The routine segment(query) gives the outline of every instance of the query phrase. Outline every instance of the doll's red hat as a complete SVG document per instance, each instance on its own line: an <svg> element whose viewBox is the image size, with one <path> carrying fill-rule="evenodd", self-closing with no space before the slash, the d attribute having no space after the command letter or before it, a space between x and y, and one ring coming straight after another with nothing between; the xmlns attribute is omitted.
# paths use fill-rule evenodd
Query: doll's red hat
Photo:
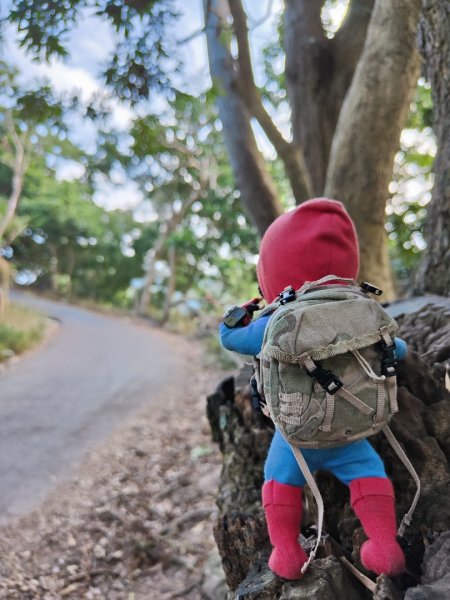
<svg viewBox="0 0 450 600"><path fill-rule="evenodd" d="M358 241L353 223L343 205L339 201L323 198L316 198L307 201L276 219L265 232L260 245L260 253L257 268L258 281L266 301L272 302L284 288L291 285L297 290L306 281L313 281L330 274L348 278L356 278L359 267Z"/></svg>

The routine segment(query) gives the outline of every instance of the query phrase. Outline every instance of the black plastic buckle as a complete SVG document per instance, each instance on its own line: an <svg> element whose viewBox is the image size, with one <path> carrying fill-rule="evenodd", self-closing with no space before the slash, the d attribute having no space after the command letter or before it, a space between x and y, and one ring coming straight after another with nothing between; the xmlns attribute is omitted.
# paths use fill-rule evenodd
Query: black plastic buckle
<svg viewBox="0 0 450 600"><path fill-rule="evenodd" d="M291 286L287 286L279 295L279 301L281 305L284 305L296 299L296 293L293 287Z"/></svg>
<svg viewBox="0 0 450 600"><path fill-rule="evenodd" d="M367 282L363 282L362 284L361 282L360 288L363 292L367 294L369 293L373 294L377 296L381 296L383 292L382 290L371 284Z"/></svg>
<svg viewBox="0 0 450 600"><path fill-rule="evenodd" d="M257 382L255 377L252 377L250 381L251 388L252 394L252 405L253 409L261 413L264 407L268 405L260 394L257 387Z"/></svg>
<svg viewBox="0 0 450 600"><path fill-rule="evenodd" d="M308 375L315 378L321 386L328 394L333 395L343 386L343 382L331 371L322 368L319 363L315 363L317 368L312 371L306 370Z"/></svg>
<svg viewBox="0 0 450 600"><path fill-rule="evenodd" d="M395 355L395 343L388 345L384 342L381 342L381 346L383 351L383 357L381 363L381 372L383 376L389 377L396 376L397 372L397 361Z"/></svg>

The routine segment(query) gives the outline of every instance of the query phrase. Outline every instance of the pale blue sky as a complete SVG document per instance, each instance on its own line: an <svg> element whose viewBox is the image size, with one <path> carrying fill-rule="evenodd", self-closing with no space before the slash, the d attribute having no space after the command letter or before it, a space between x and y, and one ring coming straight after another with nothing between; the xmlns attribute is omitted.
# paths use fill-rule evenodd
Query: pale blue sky
<svg viewBox="0 0 450 600"><path fill-rule="evenodd" d="M52 59L49 64L33 62L17 45L17 35L12 27L4 27L3 55L19 68L25 81L32 82L38 78L47 77L58 92L70 92L76 89L87 101L94 93L105 92L104 87L99 75L114 46L114 34L107 22L88 12L69 36L69 55L66 60ZM191 93L197 93L210 85L207 61L205 35L193 35L203 28L203 15L202 0L176 0L176 5L181 17L171 33L177 41L192 37L189 41L179 46L184 63L181 79L175 82ZM281 9L282 0L243 0L249 19L251 45L257 80L259 75L258 62L259 48L272 36L274 29L274 17L266 19L255 28L255 23L265 16L269 7L274 15ZM111 207L136 205L141 200L141 194L132 182L124 180L121 185L104 180L100 181L96 201ZM96 133L95 126L87 120L73 122L71 135L75 141L88 149L93 149ZM126 130L135 112L128 106L113 99L110 102L112 127ZM80 165L63 164L59 170L60 177L68 178L80 176ZM424 193L424 187L416 180L411 180L403 193L408 197ZM271 155L271 147L260 130L256 126L257 141L265 154ZM346 2L342 0L331 16L339 21L342 17ZM163 103L159 98L153 98L151 110L162 109ZM409 146L413 132L404 132L401 140ZM10 0L0 0L0 14L4 15ZM286 114L276 114L279 124L288 121ZM421 142L434 145L434 138L430 135Z"/></svg>
<svg viewBox="0 0 450 600"><path fill-rule="evenodd" d="M92 95L105 92L104 86L100 76L102 65L106 64L115 42L114 33L107 22L93 15L93 11L86 11L76 28L69 33L68 38L69 55L66 59L52 58L50 62L36 62L20 48L17 42L17 33L11 25L4 28L3 55L20 70L22 79L25 84L32 84L38 79L47 78L58 93L76 92L87 101ZM177 0L176 4L180 17L171 33L177 41L192 38L179 46L179 51L184 60L184 65L181 77L175 82L190 93L198 93L209 86L210 81L208 69L205 38L201 31L203 27L203 15L202 0ZM111 207L137 204L141 199L141 195L136 186L131 182L124 180L121 185L103 179L98 182L99 191L96 200ZM72 124L71 135L74 142L89 150L93 150L96 132L95 126L87 120L78 120ZM134 114L132 108L112 98L110 102L111 114L111 127L126 130ZM274 11L280 9L281 0L270 1L248 0L245 4L249 15L250 25L266 14L269 7ZM268 19L251 33L251 40L256 54L261 44L267 40L273 26L273 19ZM59 177L64 178L72 178L80 175L80 165L64 163L59 170ZM152 110L162 109L162 101L154 96ZM1 0L1 13L5 14L9 0ZM268 145L261 140L265 150L269 151Z"/></svg>

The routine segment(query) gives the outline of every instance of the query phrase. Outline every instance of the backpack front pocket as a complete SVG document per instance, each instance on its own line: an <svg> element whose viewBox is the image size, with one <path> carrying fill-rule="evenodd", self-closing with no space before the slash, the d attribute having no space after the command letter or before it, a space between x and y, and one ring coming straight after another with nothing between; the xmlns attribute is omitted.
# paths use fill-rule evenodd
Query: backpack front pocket
<svg viewBox="0 0 450 600"><path fill-rule="evenodd" d="M323 421L325 413L323 405L321 401L316 395L304 394L299 392L291 393L287 393L279 392L279 413L278 417L280 421L290 427L286 427L290 435L298 435L298 437L305 440L309 440L317 433L317 429ZM325 393L322 398L325 399Z"/></svg>

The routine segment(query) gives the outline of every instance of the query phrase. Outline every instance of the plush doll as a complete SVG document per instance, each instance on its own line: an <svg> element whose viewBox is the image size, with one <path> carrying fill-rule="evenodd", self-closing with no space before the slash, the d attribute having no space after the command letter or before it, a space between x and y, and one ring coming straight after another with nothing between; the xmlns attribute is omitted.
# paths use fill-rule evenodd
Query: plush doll
<svg viewBox="0 0 450 600"><path fill-rule="evenodd" d="M307 281L314 281L331 274L344 278L356 279L359 266L358 242L352 221L340 202L319 197L306 202L276 219L267 230L261 242L257 273L260 289L267 303L272 303L284 288L291 285L297 290ZM364 566L377 574L398 575L404 571L405 561L403 552L397 541L394 493L392 483L386 476L382 460L367 440L363 439L337 448L315 449L302 449L302 453L311 471L328 470L350 488L351 506L359 519L368 538L361 548L361 560ZM291 449L280 433L275 431L265 465L262 495L269 535L273 548L268 565L277 575L290 580L299 578L307 556L298 541L302 516L302 490L305 480ZM244 354L256 355L260 351L269 315L252 321L244 318L235 326L220 325L221 342L226 348ZM396 338L396 358L402 358L406 351L406 343Z"/></svg>

